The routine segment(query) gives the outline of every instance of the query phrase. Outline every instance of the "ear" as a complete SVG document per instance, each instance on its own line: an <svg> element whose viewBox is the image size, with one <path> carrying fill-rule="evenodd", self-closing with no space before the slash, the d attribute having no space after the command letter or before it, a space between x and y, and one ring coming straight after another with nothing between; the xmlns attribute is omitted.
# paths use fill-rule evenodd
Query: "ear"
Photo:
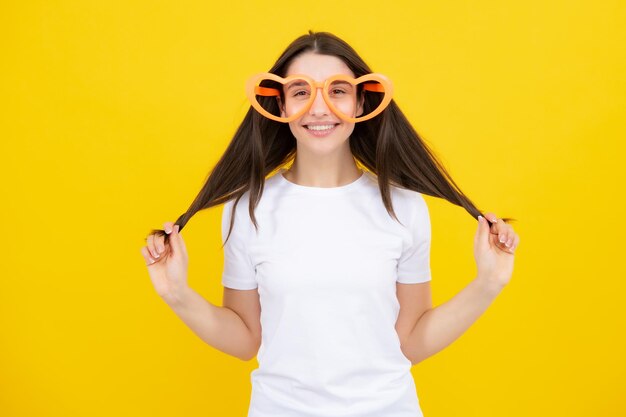
<svg viewBox="0 0 626 417"><path fill-rule="evenodd" d="M285 109L279 96L276 97L276 98L280 111L281 116L279 117L287 117L285 111Z"/></svg>
<svg viewBox="0 0 626 417"><path fill-rule="evenodd" d="M364 110L364 92L362 92L357 104L357 112L356 117L360 117L363 114Z"/></svg>

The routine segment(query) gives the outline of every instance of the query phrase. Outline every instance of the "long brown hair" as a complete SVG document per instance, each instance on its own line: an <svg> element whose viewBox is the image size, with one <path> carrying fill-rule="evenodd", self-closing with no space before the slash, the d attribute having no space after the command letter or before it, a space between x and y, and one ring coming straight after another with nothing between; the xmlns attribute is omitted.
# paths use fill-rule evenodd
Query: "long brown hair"
<svg viewBox="0 0 626 417"><path fill-rule="evenodd" d="M349 139L350 149L358 166L376 174L383 202L389 214L397 220L391 201L390 184L442 199L463 207L475 218L479 215L485 216L459 188L442 165L403 114L393 99L382 113L369 120L357 123ZM292 161L296 151L296 141L287 124L271 120L261 115L251 106L224 153L210 173L204 185L188 209L175 222L181 231L195 212L225 203L235 197L228 235L224 243L228 240L234 223L236 206L242 196L249 190L249 214L253 224L258 229L254 211L262 195L265 181L268 175ZM310 31L291 43L268 72L285 77L290 62L301 53L308 52L336 56L344 61L357 78L372 71L350 45L331 33ZM151 233L168 236L163 229L153 229ZM263 103L276 112L278 103ZM366 99L365 106L376 107ZM501 218L505 222L515 219Z"/></svg>

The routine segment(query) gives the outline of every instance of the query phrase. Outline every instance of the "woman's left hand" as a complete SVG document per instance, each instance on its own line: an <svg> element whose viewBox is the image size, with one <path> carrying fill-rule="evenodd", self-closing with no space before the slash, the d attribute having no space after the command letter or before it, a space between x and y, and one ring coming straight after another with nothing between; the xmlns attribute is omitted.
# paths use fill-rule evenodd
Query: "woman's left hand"
<svg viewBox="0 0 626 417"><path fill-rule="evenodd" d="M503 287L509 282L513 271L514 257L514 253L519 244L520 238L514 231L512 226L499 219L492 213L485 213L485 216L493 223L490 228L488 222L484 218L479 220L478 228L474 240L474 256L477 266L477 274L478 278Z"/></svg>

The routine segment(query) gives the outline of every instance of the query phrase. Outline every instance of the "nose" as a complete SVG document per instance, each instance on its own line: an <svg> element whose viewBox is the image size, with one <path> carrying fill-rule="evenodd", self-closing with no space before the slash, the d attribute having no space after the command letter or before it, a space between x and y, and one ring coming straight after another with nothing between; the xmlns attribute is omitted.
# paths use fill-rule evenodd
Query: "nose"
<svg viewBox="0 0 626 417"><path fill-rule="evenodd" d="M329 115L330 111L324 99L321 89L323 88L319 87L316 92L316 96L309 110L309 114L313 116L324 115Z"/></svg>

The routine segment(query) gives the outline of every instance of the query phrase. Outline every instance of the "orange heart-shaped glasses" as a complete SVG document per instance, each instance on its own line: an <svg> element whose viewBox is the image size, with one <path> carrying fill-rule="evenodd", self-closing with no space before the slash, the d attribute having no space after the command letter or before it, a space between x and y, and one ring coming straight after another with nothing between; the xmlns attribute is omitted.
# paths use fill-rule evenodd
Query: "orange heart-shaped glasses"
<svg viewBox="0 0 626 417"><path fill-rule="evenodd" d="M246 84L246 94L253 107L262 115L275 121L287 123L300 117L311 107L316 97L318 87L322 89L322 93L324 100L332 112L345 121L353 123L364 121L372 118L381 113L391 101L393 92L393 86L391 82L386 76L376 73L366 74L356 79L344 74L334 75L324 81L317 82L305 75L296 74L284 78L272 73L260 73L249 78ZM328 90L332 83L337 81L345 81L355 86L362 84L363 93L369 91L383 94L382 100L374 110L363 116L354 118L344 114L334 105L329 95ZM260 104L256 96L267 97L277 97L279 100L283 92L276 88L259 86L262 81L270 80L285 85L295 80L307 82L311 92L307 102L298 112L288 117L282 117L272 114Z"/></svg>

